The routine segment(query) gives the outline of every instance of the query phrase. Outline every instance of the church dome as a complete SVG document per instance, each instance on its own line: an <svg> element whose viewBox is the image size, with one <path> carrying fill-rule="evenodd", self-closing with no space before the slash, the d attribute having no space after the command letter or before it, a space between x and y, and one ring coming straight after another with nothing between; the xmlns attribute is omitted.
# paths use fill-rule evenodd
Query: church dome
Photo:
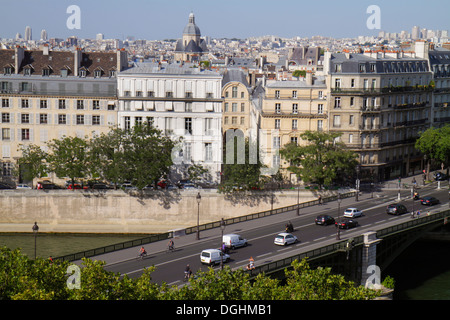
<svg viewBox="0 0 450 320"><path fill-rule="evenodd" d="M191 35L200 36L200 30L196 24L195 23L195 18L193 13L192 12L189 16L189 21L187 25L185 27L183 33L183 35Z"/></svg>

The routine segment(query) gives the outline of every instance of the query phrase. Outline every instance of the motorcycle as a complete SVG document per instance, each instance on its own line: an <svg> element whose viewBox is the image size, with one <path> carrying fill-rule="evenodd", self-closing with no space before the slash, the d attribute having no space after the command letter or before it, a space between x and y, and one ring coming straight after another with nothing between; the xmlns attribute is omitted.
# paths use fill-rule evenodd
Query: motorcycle
<svg viewBox="0 0 450 320"><path fill-rule="evenodd" d="M286 232L291 233L294 231L294 228L292 224L287 224L285 230Z"/></svg>
<svg viewBox="0 0 450 320"><path fill-rule="evenodd" d="M419 200L420 198L418 193L415 193L413 197L413 200Z"/></svg>

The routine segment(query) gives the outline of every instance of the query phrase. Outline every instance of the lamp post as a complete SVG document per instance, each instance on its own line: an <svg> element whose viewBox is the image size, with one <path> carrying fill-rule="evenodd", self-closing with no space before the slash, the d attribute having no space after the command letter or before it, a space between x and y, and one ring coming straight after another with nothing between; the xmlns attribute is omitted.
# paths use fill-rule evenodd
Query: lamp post
<svg viewBox="0 0 450 320"><path fill-rule="evenodd" d="M197 223L197 232L196 239L198 240L200 239L199 224L199 208L201 200L201 196L199 191L196 197L196 198L198 205Z"/></svg>
<svg viewBox="0 0 450 320"><path fill-rule="evenodd" d="M36 260L37 243L37 235L39 228L37 224L37 222L35 222L32 228L34 235L34 259Z"/></svg>
<svg viewBox="0 0 450 320"><path fill-rule="evenodd" d="M297 188L297 216L299 216L300 212L299 203L300 185L297 180L298 185ZM297 179L298 181L298 178Z"/></svg>
<svg viewBox="0 0 450 320"><path fill-rule="evenodd" d="M225 227L225 222L223 218L222 217L220 225L221 231L221 248L223 245L223 235ZM224 251L222 251L221 254L221 262L220 267L222 271L223 269L223 257Z"/></svg>
<svg viewBox="0 0 450 320"><path fill-rule="evenodd" d="M337 229L336 240L340 240L340 225L339 227L340 219L340 211L341 197L339 192L338 194L338 199L337 197L338 207L338 220Z"/></svg>
<svg viewBox="0 0 450 320"><path fill-rule="evenodd" d="M357 165L356 168L356 192L355 201L358 201L360 185L359 177L360 169L360 165Z"/></svg>

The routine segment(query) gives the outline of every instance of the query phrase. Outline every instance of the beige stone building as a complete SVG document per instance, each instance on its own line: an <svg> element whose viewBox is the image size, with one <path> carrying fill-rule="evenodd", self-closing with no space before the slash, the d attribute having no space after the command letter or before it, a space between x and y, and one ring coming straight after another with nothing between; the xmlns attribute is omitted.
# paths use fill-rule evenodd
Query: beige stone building
<svg viewBox="0 0 450 320"><path fill-rule="evenodd" d="M1 105L0 132L1 146L0 153L1 173L0 177L2 181L11 182L20 182L20 177L13 177L13 169L16 161L21 155L20 149L22 145L35 144L46 150L46 143L54 139L59 139L65 136L89 137L108 131L110 127L117 123L117 116L116 73L127 65L126 53L122 51L109 53L103 52L84 52L78 49L74 52L62 51L50 51L47 46L42 50L27 51L23 48L17 47L10 50L0 50L0 68L4 71L0 75L0 101Z"/></svg>
<svg viewBox="0 0 450 320"><path fill-rule="evenodd" d="M265 155L265 164L272 169L272 175L281 172L285 178L294 183L297 183L297 176L286 169L289 165L280 156L278 150L290 142L301 143L300 134L308 130L317 131L324 131L328 130L328 112L326 95L327 93L327 86L324 79L320 78L315 78L311 73L307 73L305 80L279 81L268 81L263 86L264 90L259 96L259 102L256 103L256 108L260 109L260 129L259 138L261 150Z"/></svg>

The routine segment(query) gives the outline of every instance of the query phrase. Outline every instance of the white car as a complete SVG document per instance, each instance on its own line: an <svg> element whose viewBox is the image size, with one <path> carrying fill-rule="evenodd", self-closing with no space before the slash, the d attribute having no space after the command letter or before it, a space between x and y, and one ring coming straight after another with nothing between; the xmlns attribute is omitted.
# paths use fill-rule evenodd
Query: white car
<svg viewBox="0 0 450 320"><path fill-rule="evenodd" d="M243 238L239 235L235 234L227 234L223 236L222 241L225 245L225 246L229 248L234 249L238 247L247 246L247 240Z"/></svg>
<svg viewBox="0 0 450 320"><path fill-rule="evenodd" d="M206 264L212 266L216 264L220 264L221 260L221 255L223 255L223 261L224 263L229 261L230 257L228 254L223 254L221 250L215 249L206 249L201 252L200 259L202 264Z"/></svg>
<svg viewBox="0 0 450 320"><path fill-rule="evenodd" d="M16 187L16 189L32 189L29 185L23 184L18 184Z"/></svg>
<svg viewBox="0 0 450 320"><path fill-rule="evenodd" d="M277 235L274 240L274 244L278 245L282 245L284 246L290 244L292 244L298 242L298 238L290 233L281 233Z"/></svg>
<svg viewBox="0 0 450 320"><path fill-rule="evenodd" d="M362 211L361 211L356 208L347 208L344 212L344 217L348 217L353 218L362 216Z"/></svg>

